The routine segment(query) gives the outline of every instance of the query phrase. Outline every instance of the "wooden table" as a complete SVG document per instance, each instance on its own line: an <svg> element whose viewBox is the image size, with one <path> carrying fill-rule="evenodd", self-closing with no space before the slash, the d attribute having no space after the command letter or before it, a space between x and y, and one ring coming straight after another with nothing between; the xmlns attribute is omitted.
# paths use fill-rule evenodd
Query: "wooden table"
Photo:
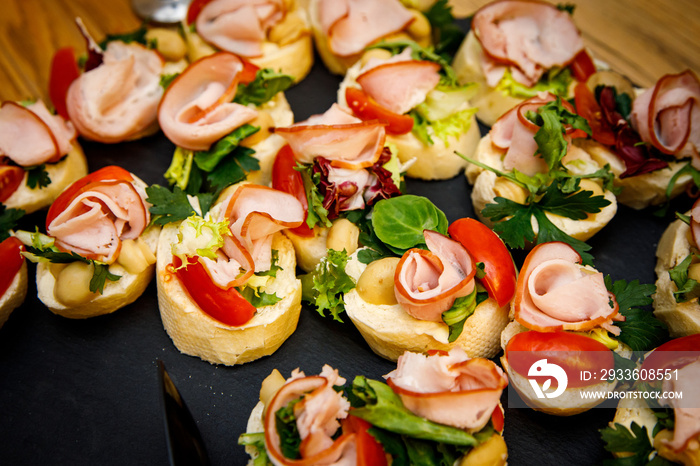
<svg viewBox="0 0 700 466"><path fill-rule="evenodd" d="M641 86L649 86L665 73L676 73L689 68L700 74L700 50L698 46L700 35L700 2L694 0L586 0L578 3L574 17L583 34L584 41L597 57L628 76ZM0 100L39 98L47 99L47 87L51 58L56 49L72 45L79 54L84 51L84 42L74 23L75 16L81 16L89 31L99 40L107 33L117 33L135 29L141 22L130 10L130 0L3 0L0 24ZM456 12L466 17L488 0L454 0Z"/></svg>

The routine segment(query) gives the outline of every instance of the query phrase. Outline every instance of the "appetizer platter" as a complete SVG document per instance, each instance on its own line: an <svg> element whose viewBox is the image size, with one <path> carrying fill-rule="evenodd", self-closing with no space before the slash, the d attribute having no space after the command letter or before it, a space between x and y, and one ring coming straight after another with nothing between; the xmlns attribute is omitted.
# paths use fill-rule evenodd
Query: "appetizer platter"
<svg viewBox="0 0 700 466"><path fill-rule="evenodd" d="M237 438L246 431L250 414L259 401L261 383L275 368L286 376L297 369L307 374L326 374L332 381L340 376L351 382L356 375L378 380L396 369L396 363L378 356L381 352L367 343L365 331L357 330L347 312L333 319L305 302L298 310L299 290L294 291L291 320L280 323L271 334L284 334L270 351L254 349L248 357L222 355L217 348L202 352L190 349L191 340L205 337L174 328L175 313L191 313L182 302L185 291L172 292L165 306L158 295L166 280L153 280L127 300L102 294L99 315L81 315L82 300L76 303L77 312L58 303L47 304L41 293L41 283L32 279L37 265L31 264L25 302L15 309L0 329L0 398L3 404L0 426L3 436L0 456L5 464L167 464L168 459L158 381L158 361L163 361L196 422L212 464L247 465L249 457ZM614 405L592 409L570 417L560 417L522 408L508 408L508 391L497 376L505 417L500 429L507 445L509 464L573 464L598 464L610 457L599 434L615 416ZM595 269L618 280L655 283L656 247L672 219L672 212L689 212L693 201L682 194L668 204L667 215L655 216L656 206L638 210L621 203L594 233L583 235L595 260ZM178 151L202 149L175 135L179 122L168 122L160 115L160 125L166 133L143 127L133 135L96 143L93 130L77 128L84 137L79 140L91 173L113 172L117 166L125 172L123 182L135 192L155 184L166 186L170 180L163 177ZM357 91L370 81L347 59L329 68L336 73L350 69L353 74L351 81L331 73L317 54L308 75L283 93L296 123L321 115L338 102L337 112L353 106L346 91ZM419 170L408 173L402 193L429 199L445 216L449 224L467 218L484 220L474 207L472 179L460 172L465 164L443 171L422 159ZM268 141L257 141L250 146L275 153L282 145L277 139L306 126L302 123L295 129L287 115L267 126L288 127L281 132L267 131ZM467 112L473 128L469 143L458 146L465 152L476 147L476 128L483 138L491 129L477 122L463 101L456 112ZM48 225L46 213L36 211L19 219L18 228L34 232L34 225ZM282 204L294 219L277 222L292 230L301 224L295 203L279 197L270 202ZM170 225L157 248L165 252L184 235ZM140 274L165 273L169 262L160 262L151 254ZM227 214L234 199L251 191L251 184L229 188L234 193L222 203ZM521 269L529 251L510 249L516 266ZM501 353L496 342L484 355L498 363ZM229 58L211 47L210 56L197 63ZM468 19L455 22L464 33L470 28ZM164 114L181 103L162 105L158 111ZM171 83L186 87L186 74ZM305 56L300 73L305 76L309 59ZM45 262L39 266L45 280L49 267ZM255 177L253 181L269 185L271 179ZM258 186L249 197L263 196ZM311 40L305 23L302 37ZM401 351L384 357L396 360ZM202 42L196 34L186 40ZM261 162L269 171L273 161ZM146 247L155 252L154 240ZM305 41L298 46L310 47Z"/></svg>

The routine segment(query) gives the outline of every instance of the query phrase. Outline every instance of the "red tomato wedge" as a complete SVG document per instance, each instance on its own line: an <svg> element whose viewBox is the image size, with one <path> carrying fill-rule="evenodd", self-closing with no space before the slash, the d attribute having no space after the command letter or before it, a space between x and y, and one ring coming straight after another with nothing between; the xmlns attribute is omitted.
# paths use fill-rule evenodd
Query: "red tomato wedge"
<svg viewBox="0 0 700 466"><path fill-rule="evenodd" d="M656 348L644 361L642 365L642 369L647 369L643 373L652 370L678 369L696 360L700 357L700 334L696 334L674 339Z"/></svg>
<svg viewBox="0 0 700 466"><path fill-rule="evenodd" d="M24 262L24 258L20 253L24 247L20 240L15 237L9 237L0 243L0 261L3 265L0 269L0 296L3 296L10 286L15 276L19 271Z"/></svg>
<svg viewBox="0 0 700 466"><path fill-rule="evenodd" d="M250 321L256 312L256 308L245 299L234 287L224 290L213 283L203 265L194 257L186 268L178 268L183 264L179 257L173 257L173 265L175 269L175 274L192 299L202 311L214 319L226 325L235 326L241 326Z"/></svg>
<svg viewBox="0 0 700 466"><path fill-rule="evenodd" d="M21 167L4 165L0 167L0 202L6 201L17 189L20 185L24 177L25 172Z"/></svg>
<svg viewBox="0 0 700 466"><path fill-rule="evenodd" d="M295 234L304 237L310 237L314 234L312 229L310 229L306 223L306 219L308 215L308 203L301 173L294 169L297 163L290 145L287 144L280 149L273 163L272 172L272 187L277 190L293 195L302 205L305 211L304 222L298 227L288 230Z"/></svg>
<svg viewBox="0 0 700 466"><path fill-rule="evenodd" d="M251 62L241 58L242 64L243 62L244 67L242 71L239 76L239 84L248 84L254 80L258 71L261 68Z"/></svg>
<svg viewBox="0 0 700 466"><path fill-rule="evenodd" d="M491 297L495 299L500 307L512 300L515 293L516 281L516 270L510 253L500 238L488 227L475 219L463 218L453 222L447 230L451 238L461 243L476 262L482 262L485 267L485 276L481 281Z"/></svg>
<svg viewBox="0 0 700 466"><path fill-rule="evenodd" d="M386 456L382 446L367 430L373 426L368 422L350 414L343 422L343 433L355 433L357 460L357 466L387 466L387 461Z"/></svg>
<svg viewBox="0 0 700 466"><path fill-rule="evenodd" d="M364 121L378 120L387 123L386 131L390 134L398 135L410 132L414 124L413 118L408 115L401 115L390 111L373 101L365 92L358 88L348 87L345 94L347 104L356 116Z"/></svg>
<svg viewBox="0 0 700 466"><path fill-rule="evenodd" d="M616 141L615 134L608 124L603 118L601 109L593 94L585 83L578 83L575 87L574 92L574 96L577 113L588 121L592 134L594 140L608 146L614 146Z"/></svg>
<svg viewBox="0 0 700 466"><path fill-rule="evenodd" d="M574 58L571 64L569 65L572 71L573 77L578 81L585 83L591 75L593 75L596 71L595 65L591 57L585 50L581 50Z"/></svg>
<svg viewBox="0 0 700 466"><path fill-rule="evenodd" d="M72 82L80 76L80 70L77 64L75 53L72 47L66 47L58 50L54 55L52 60L49 81L49 96L52 103L58 114L65 119L69 119L66 103L66 98L68 90Z"/></svg>
<svg viewBox="0 0 700 466"><path fill-rule="evenodd" d="M605 369L609 370L614 368L613 352L602 343L586 336L562 331L548 332L527 331L518 334L511 338L507 345L505 354L509 366L518 374L528 377L530 369L536 361L546 358L548 363L559 365L566 372L568 379L568 387L581 387L595 384L600 381L593 377L585 381L581 375L581 371L589 371L595 373Z"/></svg>
<svg viewBox="0 0 700 466"><path fill-rule="evenodd" d="M504 428L504 413L503 409L501 405L497 405L494 410L491 417L491 421L493 426L496 431L502 433Z"/></svg>
<svg viewBox="0 0 700 466"><path fill-rule="evenodd" d="M209 2L213 0L192 0L189 6L186 18L187 25L191 25L195 22L197 17L205 5L209 3Z"/></svg>
<svg viewBox="0 0 700 466"><path fill-rule="evenodd" d="M46 227L50 224L56 216L65 210L75 197L87 189L91 183L110 180L119 181L132 181L133 177L131 173L120 167L112 165L105 167L87 175L76 181L63 191L53 203L50 207L46 219Z"/></svg>

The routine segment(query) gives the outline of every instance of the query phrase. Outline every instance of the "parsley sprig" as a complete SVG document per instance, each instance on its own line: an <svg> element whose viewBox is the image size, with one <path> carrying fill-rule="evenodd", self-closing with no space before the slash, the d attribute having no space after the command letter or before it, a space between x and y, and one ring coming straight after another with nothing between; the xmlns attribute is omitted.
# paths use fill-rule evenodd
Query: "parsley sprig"
<svg viewBox="0 0 700 466"><path fill-rule="evenodd" d="M482 214L496 223L493 228L510 248L524 248L526 242L534 242L538 244L551 241L562 241L570 245L581 255L584 264L592 264L592 255L588 253L590 247L585 242L575 239L558 228L546 215L548 213L577 220L585 219L590 214L598 213L611 203L602 195L596 195L591 191L580 189L581 179L602 179L605 189L615 192L612 182L613 176L608 165L593 173L578 175L570 173L562 163L568 144L564 136L567 127L581 130L590 135L590 129L586 120L563 107L561 98L541 106L536 112L528 112L527 118L540 127L535 136L538 147L537 153L532 156L541 156L545 161L549 169L547 173L540 173L530 176L516 170L512 172L504 172L458 153L459 156L483 169L494 172L498 176L507 179L526 190L528 194L526 201L522 204L503 197L497 197L482 210ZM532 225L533 216L538 226L538 232L536 235Z"/></svg>

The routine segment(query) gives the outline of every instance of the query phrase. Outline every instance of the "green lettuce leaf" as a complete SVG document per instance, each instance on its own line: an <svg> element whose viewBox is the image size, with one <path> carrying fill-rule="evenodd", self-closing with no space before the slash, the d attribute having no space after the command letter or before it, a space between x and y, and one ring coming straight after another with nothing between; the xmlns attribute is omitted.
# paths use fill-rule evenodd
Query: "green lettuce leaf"
<svg viewBox="0 0 700 466"><path fill-rule="evenodd" d="M258 70L254 80L247 84L239 84L237 90L234 102L244 105L252 104L258 106L263 104L274 98L275 95L286 90L292 85L294 80L291 76L275 72L268 68Z"/></svg>
<svg viewBox="0 0 700 466"><path fill-rule="evenodd" d="M348 258L346 251L336 251L329 248L327 257L323 258L313 271L300 277L302 284L302 300L315 306L320 315L325 316L325 310L329 311L334 320L342 322L339 314L345 310L344 305L343 294L355 288L355 282L345 271Z"/></svg>

